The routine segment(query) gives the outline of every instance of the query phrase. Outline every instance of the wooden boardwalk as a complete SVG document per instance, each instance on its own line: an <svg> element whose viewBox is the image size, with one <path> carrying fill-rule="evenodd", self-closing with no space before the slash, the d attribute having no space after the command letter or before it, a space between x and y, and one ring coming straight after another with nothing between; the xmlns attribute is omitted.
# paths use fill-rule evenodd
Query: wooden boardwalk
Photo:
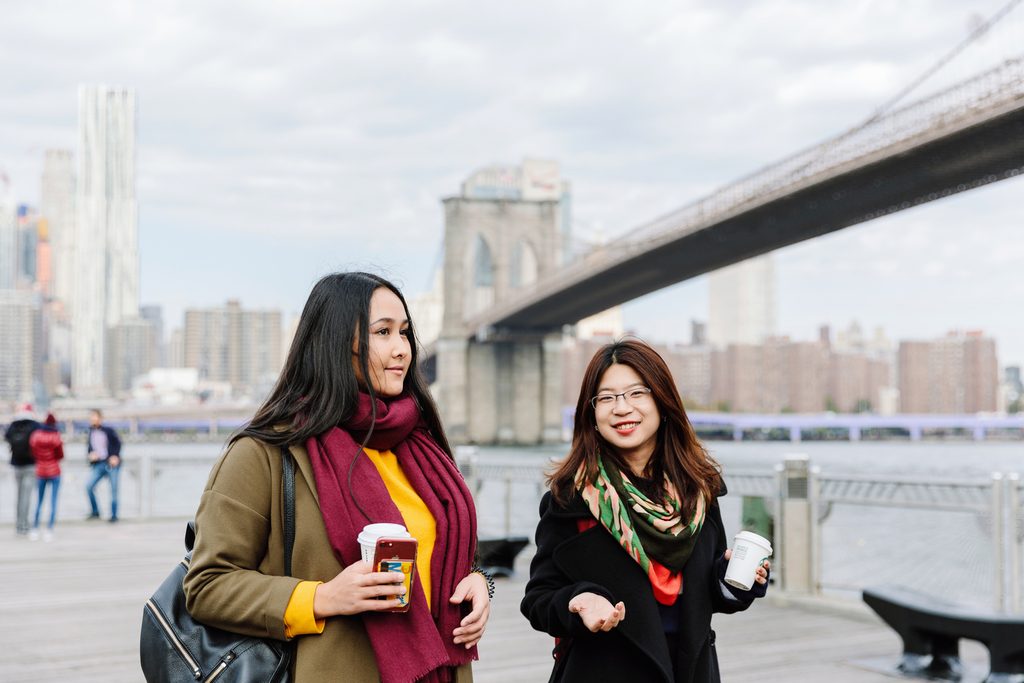
<svg viewBox="0 0 1024 683"><path fill-rule="evenodd" d="M138 636L143 603L183 554L182 538L185 520L145 522L82 522L60 525L52 542L16 538L10 525L0 528L0 674L2 683L37 683L46 681L135 682L143 680L138 664ZM895 679L871 669L871 660L893 663L900 650L899 639L860 604L809 600L795 601L772 595L744 614L715 618L724 682L772 683L777 681L890 682ZM518 611L526 571L524 563L517 579L499 581L491 622L480 647L481 661L475 666L476 680L482 683L545 682L550 671L551 638L531 630ZM986 654L980 647L964 648L973 672L984 673Z"/></svg>

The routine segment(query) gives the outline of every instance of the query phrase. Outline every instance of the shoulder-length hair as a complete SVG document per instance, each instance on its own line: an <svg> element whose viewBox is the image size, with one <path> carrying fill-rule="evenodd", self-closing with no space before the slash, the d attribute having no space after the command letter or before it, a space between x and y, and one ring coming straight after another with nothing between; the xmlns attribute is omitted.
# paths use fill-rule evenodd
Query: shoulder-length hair
<svg viewBox="0 0 1024 683"><path fill-rule="evenodd" d="M360 391L366 391L373 400L376 396L371 383L361 386L353 365L353 345L357 346L356 358L363 377L371 377L369 366L369 309L372 295L379 288L387 288L400 299L409 322L408 336L411 348L410 366L403 387L413 397L432 436L447 454L452 455L437 410L419 366L415 329L405 299L395 286L380 276L363 272L342 272L328 275L320 279L313 288L304 307L282 371L273 389L249 423L231 438L232 442L246 435L273 445L301 443L334 427L344 425L355 413Z"/></svg>
<svg viewBox="0 0 1024 683"><path fill-rule="evenodd" d="M710 503L720 490L720 467L711 457L698 439L687 416L672 376L663 358L646 343L635 339L624 339L604 346L594 355L585 372L576 409L572 444L568 455L550 476L549 484L555 499L563 505L567 504L576 489L576 475L582 466L587 481L592 481L598 472L597 459L599 453L621 470L628 471L626 462L612 445L602 438L596 428L596 416L591 400L597 393L602 376L612 364L621 364L632 368L650 390L662 418L658 429L655 449L645 473L658 482L667 477L679 493L685 517L693 514L698 492Z"/></svg>

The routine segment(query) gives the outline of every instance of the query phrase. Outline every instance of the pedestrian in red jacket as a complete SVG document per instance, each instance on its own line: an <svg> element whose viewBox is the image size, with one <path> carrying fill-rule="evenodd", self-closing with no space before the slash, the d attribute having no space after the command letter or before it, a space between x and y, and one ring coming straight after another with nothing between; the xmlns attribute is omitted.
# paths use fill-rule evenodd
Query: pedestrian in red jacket
<svg viewBox="0 0 1024 683"><path fill-rule="evenodd" d="M47 485L51 487L50 519L43 537L46 542L52 540L56 516L58 493L61 475L60 460L64 458L62 439L57 429L55 416L49 412L43 425L32 433L29 444L36 463L36 473L38 489L38 501L35 514L33 531L29 534L32 540L38 539L41 512Z"/></svg>

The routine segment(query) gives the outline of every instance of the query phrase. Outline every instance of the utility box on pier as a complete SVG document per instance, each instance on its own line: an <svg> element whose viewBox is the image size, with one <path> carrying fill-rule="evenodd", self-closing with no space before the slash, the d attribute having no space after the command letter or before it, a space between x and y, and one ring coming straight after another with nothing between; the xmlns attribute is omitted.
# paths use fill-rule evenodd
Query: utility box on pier
<svg viewBox="0 0 1024 683"><path fill-rule="evenodd" d="M780 474L781 522L779 533L784 554L781 558L781 586L786 592L809 594L817 592L817 579L815 570L816 538L814 511L816 495L815 468L811 467L808 456L803 454L786 455Z"/></svg>

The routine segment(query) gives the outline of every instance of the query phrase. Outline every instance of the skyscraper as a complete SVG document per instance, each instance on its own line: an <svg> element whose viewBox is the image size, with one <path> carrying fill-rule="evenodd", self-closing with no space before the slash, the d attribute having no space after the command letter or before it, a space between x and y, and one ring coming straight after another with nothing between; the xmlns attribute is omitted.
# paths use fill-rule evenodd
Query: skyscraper
<svg viewBox="0 0 1024 683"><path fill-rule="evenodd" d="M16 288L32 288L37 280L37 253L39 224L39 217L32 207L22 204L17 207L17 257Z"/></svg>
<svg viewBox="0 0 1024 683"><path fill-rule="evenodd" d="M16 205L0 192L0 290L7 289L14 289L17 280L18 262L18 226L16 214Z"/></svg>
<svg viewBox="0 0 1024 683"><path fill-rule="evenodd" d="M105 382L106 330L125 319L138 316L138 292L137 207L135 191L136 96L134 90L101 86L80 86L79 91L79 142L74 239L74 281L72 371L73 390L80 396L106 393Z"/></svg>
<svg viewBox="0 0 1024 683"><path fill-rule="evenodd" d="M53 280L51 290L52 297L57 300L60 313L65 316L69 314L74 284L74 211L75 190L73 156L71 150L46 150L41 181L40 214L46 221L51 252Z"/></svg>
<svg viewBox="0 0 1024 683"><path fill-rule="evenodd" d="M162 312L162 307L159 305L152 304L140 306L140 316L151 323L153 332L152 337L152 365L158 367L166 367L166 351L164 341L164 330Z"/></svg>
<svg viewBox="0 0 1024 683"><path fill-rule="evenodd" d="M707 339L710 344L722 348L730 344L759 344L775 333L775 281L773 260L771 254L766 254L714 271L709 278L710 301Z"/></svg>
<svg viewBox="0 0 1024 683"><path fill-rule="evenodd" d="M0 337L0 400L9 401L19 401L29 399L33 396L33 379L39 370L36 340L39 324L39 310L36 294L28 290L0 289L0 330L4 330Z"/></svg>
<svg viewBox="0 0 1024 683"><path fill-rule="evenodd" d="M107 329L106 358L106 386L113 395L124 395L131 389L133 379L149 371L156 363L154 342L155 334L155 327L152 321L141 318L126 318Z"/></svg>
<svg viewBox="0 0 1024 683"><path fill-rule="evenodd" d="M184 366L198 369L200 380L228 382L239 392L268 390L282 368L282 320L280 310L242 310L239 300L229 300L224 308L186 309L184 331Z"/></svg>

